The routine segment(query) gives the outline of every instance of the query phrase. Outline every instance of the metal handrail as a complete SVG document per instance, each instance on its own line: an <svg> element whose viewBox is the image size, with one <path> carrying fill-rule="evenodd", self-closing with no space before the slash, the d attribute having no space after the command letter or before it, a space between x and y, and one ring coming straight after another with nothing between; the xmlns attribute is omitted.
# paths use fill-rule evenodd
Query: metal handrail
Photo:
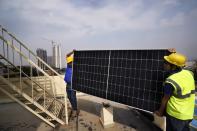
<svg viewBox="0 0 197 131"><path fill-rule="evenodd" d="M53 85L54 84L56 83L58 85L60 84L56 82L53 82L55 81L51 78L50 78L48 74L44 71L36 64L30 59L29 60L30 56L30 53L33 57L34 58L39 61L47 67L61 79L63 80L63 77L60 76L59 73L58 73L46 63L33 52L19 40L13 35L10 33L0 25L0 27L2 30L2 37L0 34L0 39L4 40L3 41L3 47L5 42L7 45L7 49L8 47L8 46L12 48L12 50L14 50L20 55L20 59L22 56L30 65L35 67L37 69L52 81ZM67 97L66 95L68 94L62 93L64 94L65 102L63 103L64 102L57 100L60 102L65 105L65 111L66 119L66 123L68 124L67 107L66 99ZM5 32L10 36L12 40L12 44L7 40L4 38L3 33ZM29 58L25 55L22 53L21 46L28 51L29 54ZM20 48L20 50L13 45L13 39L19 44ZM65 85L62 89L64 90L66 87ZM14 51L13 52L14 54Z"/></svg>
<svg viewBox="0 0 197 131"><path fill-rule="evenodd" d="M63 79L58 72L57 72L52 68L45 62L32 51L25 45L12 34L6 30L6 29L1 26L0 26L2 29L4 31L13 38L21 45L27 50L38 60L42 62L42 64L43 64L56 74L58 76L62 79Z"/></svg>
<svg viewBox="0 0 197 131"><path fill-rule="evenodd" d="M32 79L24 72L23 71L22 69L21 72L21 73L27 77L25 78L27 78L33 82L43 90L44 90L42 86L41 88L41 85ZM0 58L1 57L9 63L9 64L19 71L20 71L20 69L14 65L8 60L6 60L7 59L0 54ZM53 97L47 90L46 92L48 95ZM4 63L3 66L5 66Z"/></svg>
<svg viewBox="0 0 197 131"><path fill-rule="evenodd" d="M6 44L7 44L12 48L23 57L32 65L39 69L43 74L51 80L53 81L49 76L48 74L43 71L41 71L43 70L38 67L36 67L36 63L35 65L31 60L28 60L28 59L23 53L18 50L20 49L18 49L9 43L10 42L6 40L1 36L0 35L0 39L4 40ZM11 62L9 63L12 64L14 66ZM1 54L0 55L1 56L3 57ZM61 100L60 102L62 103ZM56 84L58 84L57 82ZM7 59L7 61L8 61L8 60ZM19 68L19 70L20 70L20 69ZM23 72L23 71L22 70L22 72Z"/></svg>

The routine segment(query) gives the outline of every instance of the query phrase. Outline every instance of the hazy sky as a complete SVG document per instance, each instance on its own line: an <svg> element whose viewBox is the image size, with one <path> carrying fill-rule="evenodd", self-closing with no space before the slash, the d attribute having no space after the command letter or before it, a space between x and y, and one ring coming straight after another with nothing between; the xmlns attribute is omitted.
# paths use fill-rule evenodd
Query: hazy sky
<svg viewBox="0 0 197 131"><path fill-rule="evenodd" d="M197 58L197 0L0 0L0 24L2 25L18 37L34 50L39 47L40 48L47 49L49 55L51 55L51 47L50 39L62 44L62 57L71 50L74 49L79 50L94 49L140 49L175 48L180 52L186 55L191 59Z"/></svg>

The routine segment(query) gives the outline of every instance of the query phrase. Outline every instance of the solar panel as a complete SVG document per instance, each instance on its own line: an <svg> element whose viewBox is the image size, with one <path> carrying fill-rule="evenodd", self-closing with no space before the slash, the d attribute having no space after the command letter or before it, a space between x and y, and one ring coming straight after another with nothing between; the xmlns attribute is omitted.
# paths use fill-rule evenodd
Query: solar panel
<svg viewBox="0 0 197 131"><path fill-rule="evenodd" d="M101 51L75 51L74 54L73 72L72 81L72 88L79 91L113 101L124 104L141 109L149 111L153 111L159 108L162 96L163 96L163 88L162 84L165 79L165 73L163 69L163 56L170 53L166 50L107 50Z"/></svg>

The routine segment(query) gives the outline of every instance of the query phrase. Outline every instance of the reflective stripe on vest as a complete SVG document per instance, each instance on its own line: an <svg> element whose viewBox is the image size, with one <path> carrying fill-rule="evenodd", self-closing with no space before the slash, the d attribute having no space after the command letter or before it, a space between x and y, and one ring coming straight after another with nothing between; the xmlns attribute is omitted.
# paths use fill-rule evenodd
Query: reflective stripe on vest
<svg viewBox="0 0 197 131"><path fill-rule="evenodd" d="M190 90L192 91L184 95L182 95L182 89L181 88L174 80L170 79L166 79L166 82L172 83L175 87L177 90L177 94L172 93L174 94L172 95L178 98L182 99L190 97L191 94L195 94L195 90Z"/></svg>

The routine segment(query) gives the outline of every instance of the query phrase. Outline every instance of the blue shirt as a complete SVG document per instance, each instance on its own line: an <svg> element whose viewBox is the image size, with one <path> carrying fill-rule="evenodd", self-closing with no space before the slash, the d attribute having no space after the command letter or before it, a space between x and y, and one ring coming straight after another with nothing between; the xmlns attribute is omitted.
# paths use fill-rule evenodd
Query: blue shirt
<svg viewBox="0 0 197 131"><path fill-rule="evenodd" d="M167 95L172 95L172 93L174 90L173 86L169 83L165 83L164 88L164 94Z"/></svg>
<svg viewBox="0 0 197 131"><path fill-rule="evenodd" d="M64 79L67 84L71 84L72 74L72 68L66 68L65 75Z"/></svg>

